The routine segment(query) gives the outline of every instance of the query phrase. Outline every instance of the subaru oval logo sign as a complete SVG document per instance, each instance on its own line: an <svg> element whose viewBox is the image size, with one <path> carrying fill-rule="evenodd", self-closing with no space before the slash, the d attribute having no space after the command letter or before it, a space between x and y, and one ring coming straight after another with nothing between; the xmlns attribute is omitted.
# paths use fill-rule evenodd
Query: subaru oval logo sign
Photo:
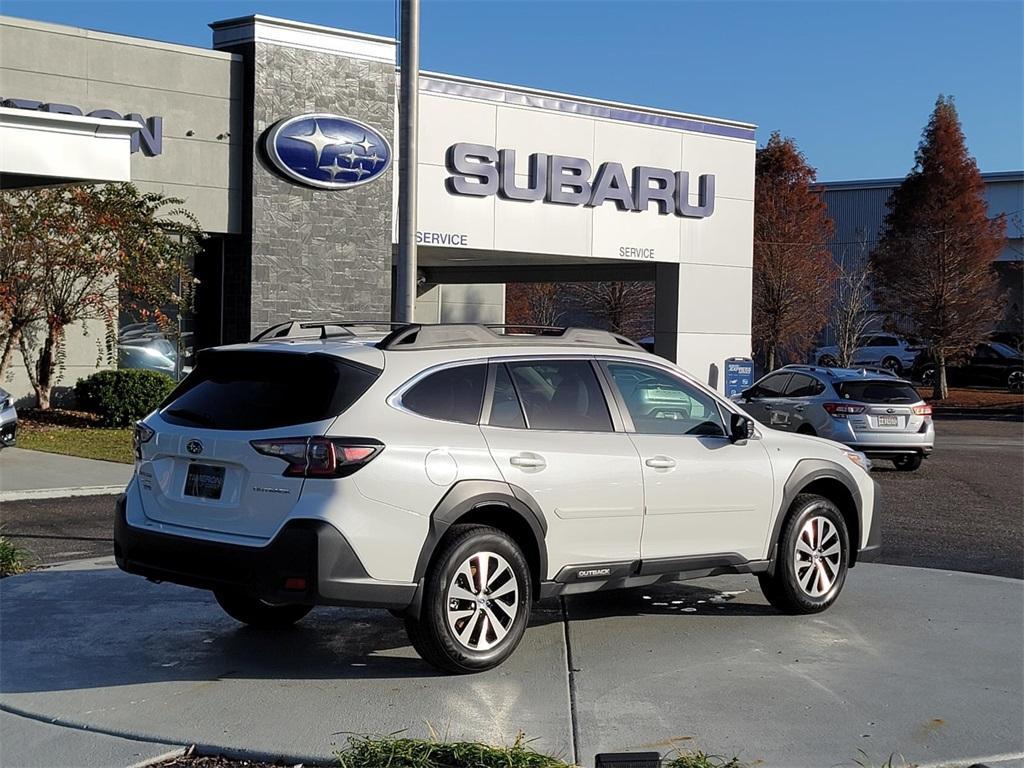
<svg viewBox="0 0 1024 768"><path fill-rule="evenodd" d="M353 187L371 182L386 172L391 165L392 155L391 146L385 137L375 129L361 122L334 114L318 113L297 116L281 120L268 131L265 142L267 155L276 168L285 176L300 183L321 189L336 190Z"/></svg>
<svg viewBox="0 0 1024 768"><path fill-rule="evenodd" d="M203 444L197 439L193 439L188 441L186 445L186 449L190 454L197 455L203 453Z"/></svg>

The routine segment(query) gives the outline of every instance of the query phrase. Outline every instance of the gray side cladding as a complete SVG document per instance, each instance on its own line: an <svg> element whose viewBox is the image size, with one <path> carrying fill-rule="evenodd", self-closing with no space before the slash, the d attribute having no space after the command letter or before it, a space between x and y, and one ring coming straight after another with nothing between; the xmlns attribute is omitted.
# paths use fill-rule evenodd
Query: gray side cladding
<svg viewBox="0 0 1024 768"><path fill-rule="evenodd" d="M329 53L255 43L254 159L252 186L252 265L251 334L281 320L333 317L388 319L391 309L392 191L395 167L371 183L345 190L314 190L283 179L264 157L263 143L264 133L280 119L308 113L332 113L364 122L386 136L394 149L395 69L392 63L360 60Z"/></svg>

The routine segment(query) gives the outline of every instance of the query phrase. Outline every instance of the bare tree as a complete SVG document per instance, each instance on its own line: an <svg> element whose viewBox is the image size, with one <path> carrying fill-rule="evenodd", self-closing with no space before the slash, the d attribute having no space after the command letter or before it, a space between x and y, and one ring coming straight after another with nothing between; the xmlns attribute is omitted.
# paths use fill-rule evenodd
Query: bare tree
<svg viewBox="0 0 1024 768"><path fill-rule="evenodd" d="M655 290L654 283L647 281L604 281L568 284L567 289L573 303L610 331L635 339L642 338L653 333Z"/></svg>
<svg viewBox="0 0 1024 768"><path fill-rule="evenodd" d="M564 292L558 283L509 283L506 288L506 322L511 324L557 326L565 314L565 301Z"/></svg>
<svg viewBox="0 0 1024 768"><path fill-rule="evenodd" d="M855 351L860 347L872 320L871 307L871 267L867 257L866 240L862 240L859 253L853 256L844 252L839 263L835 300L833 304L833 327L835 332L839 366L846 368L852 366Z"/></svg>

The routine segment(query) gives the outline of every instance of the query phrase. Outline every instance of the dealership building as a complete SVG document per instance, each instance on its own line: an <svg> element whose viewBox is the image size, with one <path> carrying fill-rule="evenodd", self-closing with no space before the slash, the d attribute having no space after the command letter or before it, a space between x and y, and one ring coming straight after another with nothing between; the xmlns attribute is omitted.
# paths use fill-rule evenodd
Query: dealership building
<svg viewBox="0 0 1024 768"><path fill-rule="evenodd" d="M210 50L0 16L0 181L5 187L130 179L142 189L182 198L208 235L195 266L199 284L194 328L196 346L243 340L269 325L290 319L390 318L397 231L397 100L396 40L258 15L212 23ZM656 285L655 350L720 387L724 359L750 354L752 246L755 139L754 125L423 71L420 78L418 160L419 322L503 322L505 283L538 281L651 280ZM63 383L68 384L96 367L95 341L80 339L72 329Z"/></svg>

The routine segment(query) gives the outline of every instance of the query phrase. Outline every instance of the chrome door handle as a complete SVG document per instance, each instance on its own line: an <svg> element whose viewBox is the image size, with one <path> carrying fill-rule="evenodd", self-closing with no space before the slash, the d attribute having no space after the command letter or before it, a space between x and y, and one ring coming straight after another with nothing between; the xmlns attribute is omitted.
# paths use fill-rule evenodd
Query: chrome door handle
<svg viewBox="0 0 1024 768"><path fill-rule="evenodd" d="M668 469L676 467L676 461L670 457L661 455L660 455L646 459L645 464L649 467L660 469Z"/></svg>
<svg viewBox="0 0 1024 768"><path fill-rule="evenodd" d="M766 411L770 411L775 409L773 406L769 404L764 404L763 406Z"/></svg>
<svg viewBox="0 0 1024 768"><path fill-rule="evenodd" d="M521 453L510 458L510 463L514 466L522 468L542 468L546 467L546 461L542 456L532 453Z"/></svg>

